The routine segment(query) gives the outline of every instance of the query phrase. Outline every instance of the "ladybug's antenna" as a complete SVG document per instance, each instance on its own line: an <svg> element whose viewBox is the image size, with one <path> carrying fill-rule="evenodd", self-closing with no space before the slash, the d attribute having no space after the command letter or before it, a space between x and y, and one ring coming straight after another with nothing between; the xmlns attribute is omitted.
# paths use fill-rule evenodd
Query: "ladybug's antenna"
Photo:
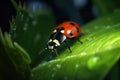
<svg viewBox="0 0 120 80"><path fill-rule="evenodd" d="M48 49L46 48L45 48L38 53L40 56L41 54L42 53L46 50Z"/></svg>

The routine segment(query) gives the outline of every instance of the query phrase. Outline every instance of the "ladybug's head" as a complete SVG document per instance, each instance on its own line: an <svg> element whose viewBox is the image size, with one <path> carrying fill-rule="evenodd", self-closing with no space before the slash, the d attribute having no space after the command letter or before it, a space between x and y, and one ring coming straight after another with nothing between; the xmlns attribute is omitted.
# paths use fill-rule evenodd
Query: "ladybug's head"
<svg viewBox="0 0 120 80"><path fill-rule="evenodd" d="M52 40L51 38L48 42L47 47L50 51L51 50L55 49L60 46L60 44L58 40L56 39Z"/></svg>
<svg viewBox="0 0 120 80"><path fill-rule="evenodd" d="M57 52L56 48L60 46L60 44L58 40L56 39L50 39L47 44L47 47L40 51L39 54L40 55L43 51L48 50L51 52L55 53L57 56Z"/></svg>

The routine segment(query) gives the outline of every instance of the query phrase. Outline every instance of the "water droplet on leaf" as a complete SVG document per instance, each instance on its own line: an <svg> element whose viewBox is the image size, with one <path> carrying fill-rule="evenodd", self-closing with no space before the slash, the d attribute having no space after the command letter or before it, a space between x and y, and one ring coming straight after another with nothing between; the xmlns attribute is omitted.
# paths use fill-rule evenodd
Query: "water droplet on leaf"
<svg viewBox="0 0 120 80"><path fill-rule="evenodd" d="M94 39L92 37L88 37L87 40L90 41Z"/></svg>
<svg viewBox="0 0 120 80"><path fill-rule="evenodd" d="M89 69L95 68L93 67L96 66L98 62L99 58L100 57L93 57L89 59L87 64Z"/></svg>
<svg viewBox="0 0 120 80"><path fill-rule="evenodd" d="M59 69L62 67L60 66L62 65L58 64L55 66Z"/></svg>
<svg viewBox="0 0 120 80"><path fill-rule="evenodd" d="M84 56L88 53L85 52L83 52L79 54L81 55L79 56Z"/></svg>
<svg viewBox="0 0 120 80"><path fill-rule="evenodd" d="M79 66L79 64L77 64L76 63L75 68L78 68Z"/></svg>

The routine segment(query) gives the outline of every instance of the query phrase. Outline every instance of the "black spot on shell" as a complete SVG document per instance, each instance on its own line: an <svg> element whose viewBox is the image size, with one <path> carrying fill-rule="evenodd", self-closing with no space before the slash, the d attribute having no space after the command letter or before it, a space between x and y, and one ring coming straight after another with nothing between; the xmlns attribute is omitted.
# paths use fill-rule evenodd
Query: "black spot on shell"
<svg viewBox="0 0 120 80"><path fill-rule="evenodd" d="M69 23L74 26L75 26L75 23L71 22Z"/></svg>
<svg viewBox="0 0 120 80"><path fill-rule="evenodd" d="M71 30L69 34L71 37L73 34L73 32Z"/></svg>
<svg viewBox="0 0 120 80"><path fill-rule="evenodd" d="M76 31L79 32L79 30L80 29L76 28Z"/></svg>
<svg viewBox="0 0 120 80"><path fill-rule="evenodd" d="M56 29L57 31L61 30L64 30L64 28L62 27Z"/></svg>

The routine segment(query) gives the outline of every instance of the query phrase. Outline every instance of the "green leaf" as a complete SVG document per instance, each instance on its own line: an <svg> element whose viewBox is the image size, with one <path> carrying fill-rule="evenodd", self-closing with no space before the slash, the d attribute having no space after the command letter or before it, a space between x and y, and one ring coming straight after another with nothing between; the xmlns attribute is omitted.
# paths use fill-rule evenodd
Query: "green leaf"
<svg viewBox="0 0 120 80"><path fill-rule="evenodd" d="M25 9L21 7L16 6L16 5L13 0L13 2L14 6L17 7L17 14L15 18L11 23L11 27L10 31L12 38L12 40L16 42L22 46L29 54L32 60L31 66L35 66L37 63L41 62L41 59L38 53L46 47L46 43L48 39L51 32L51 31L55 25L55 21L52 13L50 10L46 11L47 10L40 11L42 10L34 12L28 9ZM45 56L47 54L46 52Z"/></svg>
<svg viewBox="0 0 120 80"><path fill-rule="evenodd" d="M71 45L72 53L69 53L67 49L63 49L62 52L61 50L59 56L56 56L56 59L40 64L36 67L32 69L32 74L31 72L30 80L102 80L110 70L120 58L120 35L119 37L120 33L120 11L117 12L112 14L101 18L91 22L83 26L82 25L83 32L84 30L84 35L80 38L83 43L83 44L78 43L80 42L75 42Z"/></svg>
<svg viewBox="0 0 120 80"><path fill-rule="evenodd" d="M113 12L118 11L120 8L119 4L120 2L119 0L116 0L112 1L114 0L109 0L109 3L108 0L91 0L93 1L95 6L98 10L101 16L102 15L106 15Z"/></svg>
<svg viewBox="0 0 120 80"><path fill-rule="evenodd" d="M0 68L2 73L0 73L1 74L2 74L3 79L13 79L11 80L19 79L17 80L25 79L27 78L30 72L30 68L29 64L31 63L31 60L27 52L20 46L16 43L14 43L12 42L10 37L9 34L5 33L5 35L2 34L1 29L0 32L0 62L1 68Z"/></svg>

